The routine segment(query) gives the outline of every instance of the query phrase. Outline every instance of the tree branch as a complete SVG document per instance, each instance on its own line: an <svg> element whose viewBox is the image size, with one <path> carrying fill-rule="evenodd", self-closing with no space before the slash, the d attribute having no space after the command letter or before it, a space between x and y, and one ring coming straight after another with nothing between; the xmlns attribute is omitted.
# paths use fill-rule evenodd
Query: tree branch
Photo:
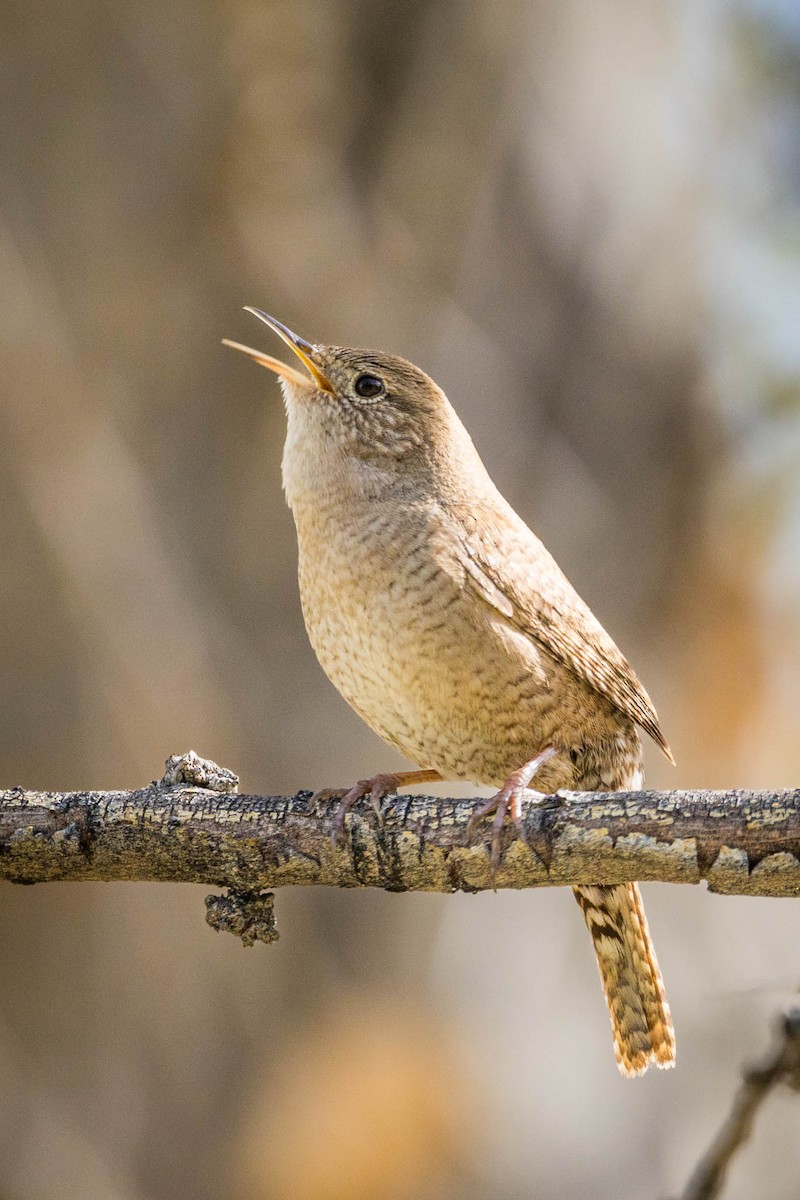
<svg viewBox="0 0 800 1200"><path fill-rule="evenodd" d="M800 1009L791 1009L781 1020L777 1045L761 1064L744 1069L742 1081L727 1119L695 1170L680 1200L711 1200L720 1194L732 1159L750 1136L756 1116L765 1099L778 1084L785 1083L795 1090L800 1090Z"/></svg>
<svg viewBox="0 0 800 1200"><path fill-rule="evenodd" d="M169 759L165 778L138 791L47 793L15 788L0 794L0 879L18 883L90 880L151 880L206 883L248 893L289 884L380 887L389 890L467 891L639 880L691 883L706 879L712 891L730 894L800 896L800 791L561 793L525 807L526 847L510 824L504 832L504 858L494 879L489 866L489 830L472 846L466 844L466 823L476 801L416 796L397 796L386 803L381 825L367 804L348 816L348 844L334 847L331 842L333 800L314 805L308 791L290 797L238 795L236 776L191 754Z"/></svg>

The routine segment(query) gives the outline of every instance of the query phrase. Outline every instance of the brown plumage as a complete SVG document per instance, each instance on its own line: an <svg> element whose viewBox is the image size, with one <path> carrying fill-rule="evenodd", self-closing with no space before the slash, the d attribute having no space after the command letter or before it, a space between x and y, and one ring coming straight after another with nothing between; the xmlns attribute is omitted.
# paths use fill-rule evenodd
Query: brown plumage
<svg viewBox="0 0 800 1200"><path fill-rule="evenodd" d="M441 390L417 367L393 355L310 344L258 310L251 310L288 342L309 371L310 378L272 357L230 342L281 377L288 422L282 477L298 535L300 592L307 632L323 668L348 702L384 739L425 769L423 778L466 779L501 788L495 800L476 810L475 820L493 811L518 815L524 765L536 760L536 789L615 790L642 786L641 727L671 756L651 700L622 654L569 583L548 552L496 490L463 426ZM675 1062L672 1023L637 884L574 889L594 944L612 1023L617 1062L626 1076ZM421 780L418 772L376 780L372 798L393 785ZM369 789L369 781L348 793L340 814Z"/></svg>

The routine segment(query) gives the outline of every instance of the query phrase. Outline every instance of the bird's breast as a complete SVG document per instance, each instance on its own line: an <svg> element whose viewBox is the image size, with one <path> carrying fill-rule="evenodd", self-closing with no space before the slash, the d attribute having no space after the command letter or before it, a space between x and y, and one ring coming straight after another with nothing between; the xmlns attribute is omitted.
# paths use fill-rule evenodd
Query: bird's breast
<svg viewBox="0 0 800 1200"><path fill-rule="evenodd" d="M457 636L464 616L458 613L460 593L457 564L445 562L445 548L435 545L426 512L379 501L356 509L307 512L294 509L298 535L300 592L307 631L321 665L343 696L379 734L406 752L419 747L427 712L442 689L444 672L438 664L449 655L447 647Z"/></svg>
<svg viewBox="0 0 800 1200"><path fill-rule="evenodd" d="M531 639L515 629L470 589L458 546L432 507L376 502L359 507L293 508L298 534L300 591L307 632L323 669L347 701L377 733L411 759L448 777L496 783L547 744L564 725L563 708L574 708L566 691L582 686ZM550 780L552 787L571 785L570 774Z"/></svg>

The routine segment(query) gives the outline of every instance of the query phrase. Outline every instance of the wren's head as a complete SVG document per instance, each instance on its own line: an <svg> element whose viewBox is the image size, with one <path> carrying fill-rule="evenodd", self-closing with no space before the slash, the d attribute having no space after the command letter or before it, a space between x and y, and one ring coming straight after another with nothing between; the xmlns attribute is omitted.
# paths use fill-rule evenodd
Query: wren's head
<svg viewBox="0 0 800 1200"><path fill-rule="evenodd" d="M424 372L400 357L378 352L309 343L275 319L254 308L247 309L276 332L289 345L307 369L308 375L266 354L224 338L225 344L245 353L280 377L288 419L288 429L283 461L284 488L291 506L331 491L374 497L423 489L454 499L464 499L464 474L486 475L469 437L441 389Z"/></svg>

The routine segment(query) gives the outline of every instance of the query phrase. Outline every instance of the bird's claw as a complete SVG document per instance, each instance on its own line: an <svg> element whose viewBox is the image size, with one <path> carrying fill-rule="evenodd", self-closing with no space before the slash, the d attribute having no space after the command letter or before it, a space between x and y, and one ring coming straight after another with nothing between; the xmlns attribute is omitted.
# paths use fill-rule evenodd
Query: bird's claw
<svg viewBox="0 0 800 1200"><path fill-rule="evenodd" d="M359 800L366 796L370 796L370 802L376 814L379 824L383 824L383 809L382 804L386 797L396 793L401 786L441 781L442 776L436 769L424 768L415 770L393 773L382 773L358 782L349 789L324 789L314 794L311 803L327 803L336 798L341 803L334 817L331 837L334 845L347 839L345 821L348 812Z"/></svg>
<svg viewBox="0 0 800 1200"><path fill-rule="evenodd" d="M468 842L471 843L478 823L487 817L494 816L491 826L490 872L493 880L502 860L502 832L507 816L510 814L519 837L528 846L528 841L522 818L522 797L526 789L519 785L505 786L484 804L475 810L468 820L466 834Z"/></svg>
<svg viewBox="0 0 800 1200"><path fill-rule="evenodd" d="M346 817L352 807L364 797L369 796L371 805L380 824L383 820L382 802L388 796L396 792L398 784L396 777L390 774L380 774L371 778L359 781L349 789L323 789L315 793L312 799L312 804L340 800L339 805L334 816L331 834L331 840L334 846L346 840Z"/></svg>
<svg viewBox="0 0 800 1200"><path fill-rule="evenodd" d="M467 823L466 835L467 841L471 845L475 826L484 818L494 816L491 828L490 875L493 883L502 860L501 838L506 817L510 814L520 840L531 849L522 819L522 797L534 795L538 800L547 798L541 793L535 792L527 786L540 767L557 754L555 747L548 747L529 762L511 774L502 788L492 797L472 813Z"/></svg>

